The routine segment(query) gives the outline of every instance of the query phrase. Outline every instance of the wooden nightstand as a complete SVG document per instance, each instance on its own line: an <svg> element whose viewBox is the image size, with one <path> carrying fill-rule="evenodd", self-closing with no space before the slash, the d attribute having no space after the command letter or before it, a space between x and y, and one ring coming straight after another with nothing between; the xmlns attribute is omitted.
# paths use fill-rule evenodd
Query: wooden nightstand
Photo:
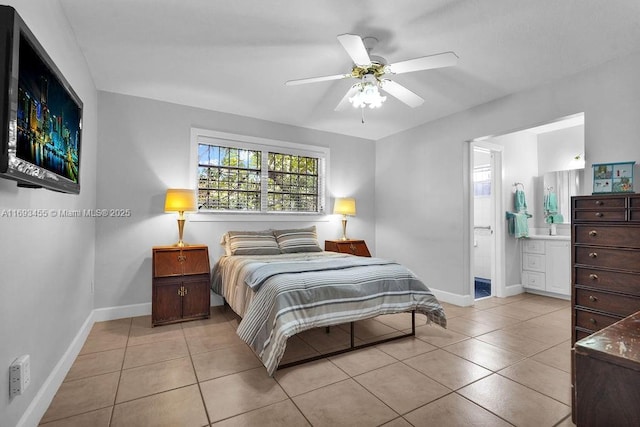
<svg viewBox="0 0 640 427"><path fill-rule="evenodd" d="M152 282L153 289L152 296L152 325L157 325L209 317L210 311L210 272L208 250L207 245L191 245L186 247L165 246L153 247L152 268L153 277Z"/></svg>
<svg viewBox="0 0 640 427"><path fill-rule="evenodd" d="M364 240L325 240L325 251L330 251L342 253L346 253L358 256L371 257L371 255Z"/></svg>

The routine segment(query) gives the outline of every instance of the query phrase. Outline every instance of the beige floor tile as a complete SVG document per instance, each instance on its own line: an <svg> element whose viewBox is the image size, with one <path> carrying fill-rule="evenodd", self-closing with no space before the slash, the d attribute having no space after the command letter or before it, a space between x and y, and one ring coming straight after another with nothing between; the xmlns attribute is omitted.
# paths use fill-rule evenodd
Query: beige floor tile
<svg viewBox="0 0 640 427"><path fill-rule="evenodd" d="M398 415L368 391L352 379L347 380L312 391L293 398L295 404L314 427L354 426L370 426L382 424L398 417Z"/></svg>
<svg viewBox="0 0 640 427"><path fill-rule="evenodd" d="M544 364L561 370L567 372L571 373L571 348L570 341L566 341L562 343L542 352L538 353L531 357L532 359Z"/></svg>
<svg viewBox="0 0 640 427"><path fill-rule="evenodd" d="M571 330L570 323L562 326L550 327L531 321L535 319L531 319L510 327L505 328L502 330L512 333L527 337L539 341L555 345L571 339Z"/></svg>
<svg viewBox="0 0 640 427"><path fill-rule="evenodd" d="M455 393L451 393L404 416L414 427L426 427L439 426L456 427L479 426L506 427L511 425L490 412Z"/></svg>
<svg viewBox="0 0 640 427"><path fill-rule="evenodd" d="M116 398L116 403L120 403L142 397L182 387L196 383L196 379L191 361L189 356L185 357L123 370L120 381Z"/></svg>
<svg viewBox="0 0 640 427"><path fill-rule="evenodd" d="M459 390L458 393L509 422L518 426L527 427L552 426L564 419L571 411L570 407L497 374L493 374Z"/></svg>
<svg viewBox="0 0 640 427"><path fill-rule="evenodd" d="M435 350L438 348L434 346L416 338L406 338L392 341L375 346L380 350L399 360L402 360Z"/></svg>
<svg viewBox="0 0 640 427"><path fill-rule="evenodd" d="M296 335L287 340L285 352L280 362L280 365L291 362L307 358L321 354Z"/></svg>
<svg viewBox="0 0 640 427"><path fill-rule="evenodd" d="M43 423L60 419L111 406L114 404L120 373L115 372L72 381L63 382L53 399L48 409L41 420Z"/></svg>
<svg viewBox="0 0 640 427"><path fill-rule="evenodd" d="M115 406L112 418L111 427L136 427L140 426L169 427L201 427L209 424L197 384L185 387L161 393L119 404Z"/></svg>
<svg viewBox="0 0 640 427"><path fill-rule="evenodd" d="M169 340L127 347L125 354L125 358L123 368L126 369L167 360L188 356L188 351L184 337L180 337Z"/></svg>
<svg viewBox="0 0 640 427"><path fill-rule="evenodd" d="M422 326L416 328L416 337L421 340L438 347L442 347L450 344L468 339L470 337L448 329L445 329L437 325L431 324L430 325Z"/></svg>
<svg viewBox="0 0 640 427"><path fill-rule="evenodd" d="M572 418L570 415L567 417L561 422L554 427L575 427L575 425L572 420Z"/></svg>
<svg viewBox="0 0 640 427"><path fill-rule="evenodd" d="M215 422L230 417L252 410L267 406L287 399L287 395L273 378L268 376L265 369L261 368L245 371L200 383L202 393L211 422Z"/></svg>
<svg viewBox="0 0 640 427"><path fill-rule="evenodd" d="M115 328L123 328L127 329L130 327L132 319L130 318L121 318L123 319L118 319L106 321L102 321L96 322L92 325L91 333L95 333L103 330Z"/></svg>
<svg viewBox="0 0 640 427"><path fill-rule="evenodd" d="M480 311L472 306L466 307L462 307L454 305L441 302L441 304L445 312L447 319L471 314L477 312L475 311Z"/></svg>
<svg viewBox="0 0 640 427"><path fill-rule="evenodd" d="M496 297L490 297L488 298L484 298L479 300L475 300L473 306L476 310L484 310L498 306L503 304L503 302L500 302L500 299Z"/></svg>
<svg viewBox="0 0 640 427"><path fill-rule="evenodd" d="M47 427L85 427L89 426L94 427L109 427L113 407L107 407L105 408L78 415L44 424L40 424L40 426Z"/></svg>
<svg viewBox="0 0 640 427"><path fill-rule="evenodd" d="M255 410L212 424L212 426L219 427L245 427L249 426L272 427L302 427L310 425L301 413L290 400L286 400Z"/></svg>
<svg viewBox="0 0 640 427"><path fill-rule="evenodd" d="M146 327L136 326L135 321L130 331L128 346L138 345L180 338L183 336L181 325L177 324L164 325L153 327Z"/></svg>
<svg viewBox="0 0 640 427"><path fill-rule="evenodd" d="M331 326L328 334L325 328L316 328L299 333L297 336L317 351L321 353L326 353L332 351L349 347L350 343L350 334L338 326Z"/></svg>
<svg viewBox="0 0 640 427"><path fill-rule="evenodd" d="M398 330L374 319L368 319L366 320L362 320L355 323L354 334L358 339L365 341L372 339L374 339L398 332ZM347 333L350 333L350 328L349 324L345 324L338 326ZM410 323L407 325L410 327Z"/></svg>
<svg viewBox="0 0 640 427"><path fill-rule="evenodd" d="M479 310L465 314L461 317L471 320L497 328L502 328L507 327L521 322L517 319L488 311L492 309L487 310Z"/></svg>
<svg viewBox="0 0 640 427"><path fill-rule="evenodd" d="M542 364L531 359L526 359L499 372L499 374L532 389L561 402L569 406L571 405L571 378L570 373Z"/></svg>
<svg viewBox="0 0 640 427"><path fill-rule="evenodd" d="M379 316L375 318L378 322L380 322L397 330L405 330L411 327L411 313L396 313L392 314L388 314ZM426 324L426 316L416 313L416 326Z"/></svg>
<svg viewBox="0 0 640 427"><path fill-rule="evenodd" d="M460 333L467 336L472 337L490 332L499 328L481 323L462 317L456 317L448 320L447 325L447 329Z"/></svg>
<svg viewBox="0 0 640 427"><path fill-rule="evenodd" d="M404 414L449 393L449 389L402 363L398 362L366 373L355 377L354 379L399 414Z"/></svg>
<svg viewBox="0 0 640 427"><path fill-rule="evenodd" d="M502 305L485 310L486 312L516 319L522 321L530 319L538 316L541 314L521 307L522 303L515 303L509 304Z"/></svg>
<svg viewBox="0 0 640 427"><path fill-rule="evenodd" d="M510 332L503 330L498 330L476 337L476 339L486 342L509 351L520 353L526 356L530 356L537 353L545 350L553 346L555 343L547 343L538 341L530 338L525 335L519 334L517 330Z"/></svg>
<svg viewBox="0 0 640 427"><path fill-rule="evenodd" d="M215 337L222 334L229 335L237 335L236 330L228 321L204 323L210 319L196 321L186 322L182 324L182 329L185 337Z"/></svg>
<svg viewBox="0 0 640 427"><path fill-rule="evenodd" d="M490 370L496 371L516 363L526 357L519 353L512 352L495 346L476 339L470 339L445 347L444 350L448 351L474 363Z"/></svg>
<svg viewBox="0 0 640 427"><path fill-rule="evenodd" d="M126 347L130 328L129 324L122 323L120 324L114 324L109 327L100 328L91 331L79 354L85 354L122 348Z"/></svg>
<svg viewBox="0 0 640 427"><path fill-rule="evenodd" d="M113 372L119 372L122 368L125 352L125 348L118 349L80 355L75 360L65 379L67 381Z"/></svg>
<svg viewBox="0 0 640 427"><path fill-rule="evenodd" d="M233 346L246 345L240 338L235 331L230 328L229 329L216 327L216 332L205 335L186 336L186 340L191 354L195 354L213 351Z"/></svg>
<svg viewBox="0 0 640 427"><path fill-rule="evenodd" d="M370 347L330 358L331 361L350 376L358 375L396 362L396 359L374 347Z"/></svg>
<svg viewBox="0 0 640 427"><path fill-rule="evenodd" d="M347 379L348 375L327 359L322 359L317 361L308 363L293 367L280 370L275 373L274 377L285 391L291 397L334 383Z"/></svg>
<svg viewBox="0 0 640 427"><path fill-rule="evenodd" d="M382 425L381 427L412 427L412 425L402 417L399 417Z"/></svg>
<svg viewBox="0 0 640 427"><path fill-rule="evenodd" d="M210 352L196 354L192 356L193 363L198 380L203 381L251 369L262 366L262 364L249 347L243 344L243 345L232 346Z"/></svg>
<svg viewBox="0 0 640 427"><path fill-rule="evenodd" d="M493 372L446 351L439 349L428 353L405 360L404 363L410 366L451 389L455 390L481 378L489 375Z"/></svg>

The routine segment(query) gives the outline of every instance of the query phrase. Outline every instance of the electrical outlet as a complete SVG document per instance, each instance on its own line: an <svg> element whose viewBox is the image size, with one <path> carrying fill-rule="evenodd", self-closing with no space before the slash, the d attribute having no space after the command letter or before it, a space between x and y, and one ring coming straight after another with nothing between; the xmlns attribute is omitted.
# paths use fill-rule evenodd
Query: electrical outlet
<svg viewBox="0 0 640 427"><path fill-rule="evenodd" d="M12 397L23 394L30 383L30 355L23 355L16 359L10 366L10 385L9 383L10 391L10 397Z"/></svg>

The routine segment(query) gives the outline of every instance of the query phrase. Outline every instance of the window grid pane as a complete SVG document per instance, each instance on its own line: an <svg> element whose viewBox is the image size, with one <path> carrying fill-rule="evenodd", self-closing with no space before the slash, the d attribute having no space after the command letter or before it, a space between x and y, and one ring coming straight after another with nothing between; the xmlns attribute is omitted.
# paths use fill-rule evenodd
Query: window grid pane
<svg viewBox="0 0 640 427"><path fill-rule="evenodd" d="M269 152L268 156L267 211L294 212L318 212L319 189L318 158Z"/></svg>

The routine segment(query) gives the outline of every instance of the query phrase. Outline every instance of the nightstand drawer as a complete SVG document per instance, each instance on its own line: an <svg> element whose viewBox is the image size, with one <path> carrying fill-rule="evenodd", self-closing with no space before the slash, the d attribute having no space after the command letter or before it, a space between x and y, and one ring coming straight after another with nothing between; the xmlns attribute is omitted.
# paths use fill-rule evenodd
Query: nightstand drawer
<svg viewBox="0 0 640 427"><path fill-rule="evenodd" d="M325 251L329 251L350 254L358 256L370 257L371 255L364 240L332 240L334 241L327 240L325 243Z"/></svg>
<svg viewBox="0 0 640 427"><path fill-rule="evenodd" d="M154 248L153 257L153 277L164 277L185 275L209 273L209 266L208 251L207 247L198 246L185 247L180 250L174 247L164 248Z"/></svg>

